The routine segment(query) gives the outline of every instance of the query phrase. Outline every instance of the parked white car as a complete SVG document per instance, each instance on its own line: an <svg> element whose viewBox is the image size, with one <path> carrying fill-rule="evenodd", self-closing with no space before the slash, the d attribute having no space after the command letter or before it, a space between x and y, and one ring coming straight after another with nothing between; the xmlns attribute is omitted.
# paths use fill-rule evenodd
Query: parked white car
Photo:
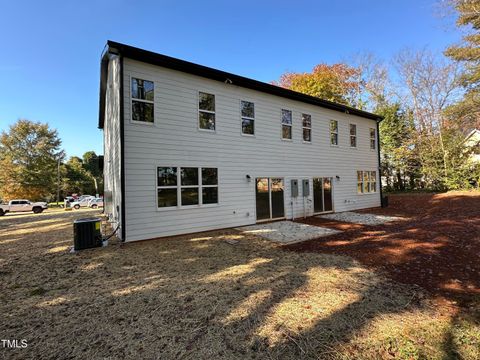
<svg viewBox="0 0 480 360"><path fill-rule="evenodd" d="M9 212L13 213L14 212L28 212L33 211L35 214L40 213L44 210L48 208L48 204L45 202L32 202L28 200L24 199L16 199L11 201L7 204L0 204L0 216L2 216Z"/></svg>
<svg viewBox="0 0 480 360"><path fill-rule="evenodd" d="M85 197L80 200L75 201L71 203L71 207L78 210L79 209L82 207L87 207L89 206L89 202L93 199L95 199L96 198L92 196L90 197Z"/></svg>
<svg viewBox="0 0 480 360"><path fill-rule="evenodd" d="M104 205L103 198L95 198L91 200L90 201L88 206L91 208L95 208L94 209L99 207L103 207Z"/></svg>

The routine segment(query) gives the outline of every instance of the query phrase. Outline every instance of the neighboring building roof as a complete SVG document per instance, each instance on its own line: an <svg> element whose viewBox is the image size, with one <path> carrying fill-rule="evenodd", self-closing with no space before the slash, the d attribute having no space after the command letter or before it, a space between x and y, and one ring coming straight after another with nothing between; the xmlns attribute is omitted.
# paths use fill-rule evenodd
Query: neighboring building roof
<svg viewBox="0 0 480 360"><path fill-rule="evenodd" d="M127 58L183 72L247 88L274 95L315 105L332 110L355 115L380 122L384 117L375 114L344 105L325 100L273 85L230 73L186 61L141 49L112 41L108 41L107 45L102 57L101 68L100 93L99 124L99 128L103 128L104 122L104 114L106 83L107 79L108 53L115 53Z"/></svg>
<svg viewBox="0 0 480 360"><path fill-rule="evenodd" d="M480 130L478 129L473 129L466 137L464 141L466 142L466 143L470 141L470 142L474 142L476 143L480 142Z"/></svg>

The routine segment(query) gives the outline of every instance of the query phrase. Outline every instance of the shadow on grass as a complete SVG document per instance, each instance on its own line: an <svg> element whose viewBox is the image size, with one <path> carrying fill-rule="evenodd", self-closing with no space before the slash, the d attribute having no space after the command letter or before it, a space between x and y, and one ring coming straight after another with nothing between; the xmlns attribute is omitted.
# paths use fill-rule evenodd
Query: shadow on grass
<svg viewBox="0 0 480 360"><path fill-rule="evenodd" d="M39 244L32 232L24 235L21 246L16 243L5 244L4 263L0 261L3 290L0 294L0 310L6 319L0 323L0 333L7 338L28 338L29 348L11 351L12 357L63 358L212 358L216 359L233 358L368 358L391 352L398 357L402 354L434 357L449 356L447 350L428 339L427 347L415 342L412 350L386 348L386 335L372 327L390 317L401 317L405 314L432 311L421 299L421 292L408 286L397 285L362 267L350 257L322 254L311 251L286 251L273 244L250 235L246 236L232 230L220 231L125 245L114 244L108 247L71 254L65 252L45 253L45 247L62 240L71 229L66 225L61 229L55 228L47 246ZM452 345L446 337L444 347L449 348L458 343L452 329ZM227 239L239 240L236 245L226 244ZM362 339L372 341L374 345L365 344Z"/></svg>

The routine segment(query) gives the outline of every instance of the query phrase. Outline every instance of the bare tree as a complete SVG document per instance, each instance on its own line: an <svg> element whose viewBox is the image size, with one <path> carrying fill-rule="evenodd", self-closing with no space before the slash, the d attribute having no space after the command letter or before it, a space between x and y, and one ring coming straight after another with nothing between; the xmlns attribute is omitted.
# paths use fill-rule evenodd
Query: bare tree
<svg viewBox="0 0 480 360"><path fill-rule="evenodd" d="M399 95L407 106L412 109L415 122L420 141L424 144L429 143L433 153L437 142L441 149L443 161L442 167L445 179L448 175L448 152L445 145L444 133L446 129L446 120L445 111L447 107L459 99L462 93L459 82L461 73L460 65L455 62L451 62L444 58L435 57L432 53L426 50L419 51L403 50L394 59L394 65L399 74L400 90Z"/></svg>
<svg viewBox="0 0 480 360"><path fill-rule="evenodd" d="M358 101L356 102L365 104L368 110L372 111L388 99L392 99L391 83L390 81L388 69L385 63L372 53L368 52L356 54L348 59L348 63L359 70L358 75L360 78L363 85L357 95Z"/></svg>

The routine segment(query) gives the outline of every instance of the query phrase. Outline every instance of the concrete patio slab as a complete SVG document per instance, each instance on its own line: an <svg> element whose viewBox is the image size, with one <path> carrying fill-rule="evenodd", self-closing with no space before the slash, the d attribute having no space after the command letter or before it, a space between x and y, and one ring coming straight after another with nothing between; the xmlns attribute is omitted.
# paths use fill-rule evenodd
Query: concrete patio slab
<svg viewBox="0 0 480 360"><path fill-rule="evenodd" d="M290 244L305 241L335 234L341 232L341 231L323 227L315 226L288 221L280 221L243 227L241 227L236 229L248 234L256 235L281 244Z"/></svg>
<svg viewBox="0 0 480 360"><path fill-rule="evenodd" d="M394 221L404 220L405 219L400 217L370 214L364 213L350 212L346 212L336 213L323 215L319 215L316 217L338 221L347 222L365 225L378 225Z"/></svg>

